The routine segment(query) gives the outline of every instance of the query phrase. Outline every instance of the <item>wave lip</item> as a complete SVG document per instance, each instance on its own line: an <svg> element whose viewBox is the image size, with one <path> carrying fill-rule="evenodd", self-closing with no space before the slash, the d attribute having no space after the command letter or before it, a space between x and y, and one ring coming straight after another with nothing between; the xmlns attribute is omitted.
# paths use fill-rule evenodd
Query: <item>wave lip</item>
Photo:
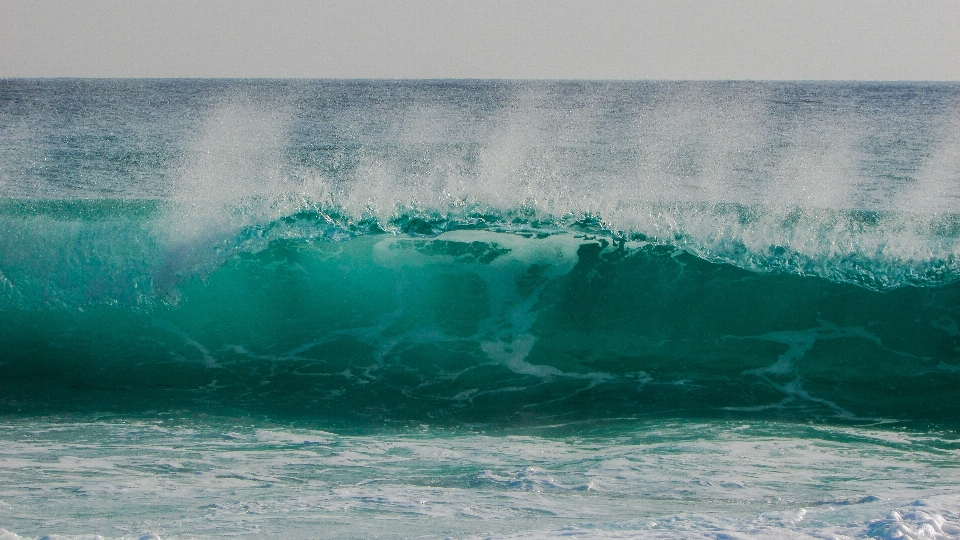
<svg viewBox="0 0 960 540"><path fill-rule="evenodd" d="M18 264L0 267L9 284L2 305L5 386L7 407L143 407L158 400L174 407L207 406L267 411L279 415L391 420L554 422L561 418L614 417L648 414L809 418L841 422L912 421L949 422L956 418L959 283L941 276L917 286L882 287L771 268L758 271L706 258L645 236L609 232L601 220L493 219L490 213L462 220L409 213L386 225L307 209L261 225L244 227L229 241L172 250L149 231L164 210L138 217L111 216L89 222L20 216L33 232L49 226L47 238L22 234ZM388 227L412 225L416 229L389 234ZM80 248L66 251L50 239L59 239ZM32 394L51 385L64 391L53 398L48 390ZM416 220L429 220L430 230L425 233Z"/></svg>
<svg viewBox="0 0 960 540"><path fill-rule="evenodd" d="M545 422L642 415L762 416L839 422L956 421L960 202L957 198L957 85L885 84L250 81L2 81L0 160L0 383L8 410L56 407L208 407L359 421Z"/></svg>
<svg viewBox="0 0 960 540"><path fill-rule="evenodd" d="M818 277L881 291L907 286L935 287L954 283L960 275L960 215L852 211L723 204L655 204L636 211L644 223L625 230L599 215L584 213L555 216L524 207L504 210L473 205L443 209L402 208L387 218L350 214L341 208L305 203L290 212L270 204L270 209L253 212L247 207L228 211L237 222L227 226L196 225L196 235L170 236L171 224L183 222L176 202L149 200L33 200L7 199L0 201L0 226L6 232L0 240L0 293L6 302L24 306L146 305L177 301L183 284L196 277L209 275L235 257L245 257L284 243L325 242L335 245L363 237L387 234L401 243L423 241L459 231L488 231L509 238L539 238L544 246L560 236L592 235L611 246L650 243L681 249L711 263L728 264L754 272Z"/></svg>

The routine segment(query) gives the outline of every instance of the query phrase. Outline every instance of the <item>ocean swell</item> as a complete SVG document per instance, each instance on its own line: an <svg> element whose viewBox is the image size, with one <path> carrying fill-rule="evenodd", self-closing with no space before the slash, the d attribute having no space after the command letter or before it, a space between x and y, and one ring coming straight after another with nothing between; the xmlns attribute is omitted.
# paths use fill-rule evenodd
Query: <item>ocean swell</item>
<svg viewBox="0 0 960 540"><path fill-rule="evenodd" d="M4 258L0 344L6 352L1 367L5 409L205 407L296 417L381 421L553 422L566 419L656 415L756 416L867 422L892 420L950 422L957 417L960 285L950 264L927 264L919 270L893 265L901 274L881 274L883 259L847 256L804 268L797 254L773 249L755 255L742 246L701 256L681 238L673 245L643 234L614 232L599 218L538 219L534 213L476 212L454 219L436 212L405 213L383 222L308 208L259 226L245 226L230 240L167 244L155 226L170 215L164 205L147 201L19 202L5 205L6 229L24 232L5 237L6 251L19 259ZM835 212L828 218L867 231L887 217ZM692 210L738 216L751 208L697 207Z"/></svg>
<svg viewBox="0 0 960 540"><path fill-rule="evenodd" d="M955 85L861 85L857 84L288 81L125 82L121 81L0 81L0 234L0 402L5 410L208 409L304 418L351 419L369 423L421 421L534 423L647 415L766 417L844 422L957 422L960 385L960 203L957 198L960 93Z"/></svg>

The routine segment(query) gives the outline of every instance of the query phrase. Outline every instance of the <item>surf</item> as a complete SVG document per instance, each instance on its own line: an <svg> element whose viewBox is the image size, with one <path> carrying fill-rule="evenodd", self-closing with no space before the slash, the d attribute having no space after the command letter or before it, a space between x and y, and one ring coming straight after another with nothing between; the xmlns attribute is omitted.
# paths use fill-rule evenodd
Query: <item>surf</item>
<svg viewBox="0 0 960 540"><path fill-rule="evenodd" d="M241 233L232 242L211 247L204 262L193 252L168 251L147 233L151 221L165 212L153 203L125 202L106 207L100 201L88 207L50 203L14 207L13 220L54 212L49 238L28 237L50 251L26 272L4 271L8 285L2 309L7 410L65 408L213 408L342 421L512 422L521 417L537 422L653 414L722 417L750 416L868 422L885 421L952 422L956 415L959 283L936 272L908 274L920 284L865 280L862 273L836 280L775 265L759 270L699 257L689 250L643 237L612 234L598 221L433 220L405 215L384 226L306 210ZM111 257L82 258L53 238L88 250Z"/></svg>
<svg viewBox="0 0 960 540"><path fill-rule="evenodd" d="M240 81L18 80L0 79L0 494L0 537L16 539L46 534L165 537L204 534L373 536L391 534L570 536L957 537L956 455L960 396L960 191L960 89L954 84L475 81Z"/></svg>
<svg viewBox="0 0 960 540"><path fill-rule="evenodd" d="M957 409L960 204L950 187L958 175L956 88L950 85L715 83L390 82L336 81L139 83L118 81L3 82L5 132L0 207L0 344L7 353L0 367L7 411L212 409L344 422L534 423L651 415L716 418L754 417L835 422L955 422ZM123 123L91 101L66 99L60 119L74 135L57 143L43 105L58 91L112 96L123 118L158 118L154 123Z"/></svg>

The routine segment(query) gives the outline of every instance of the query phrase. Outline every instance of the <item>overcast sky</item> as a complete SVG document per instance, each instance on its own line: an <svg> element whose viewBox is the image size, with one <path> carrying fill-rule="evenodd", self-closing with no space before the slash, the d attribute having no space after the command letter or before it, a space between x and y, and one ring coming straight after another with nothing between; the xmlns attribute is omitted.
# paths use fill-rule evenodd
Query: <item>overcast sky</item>
<svg viewBox="0 0 960 540"><path fill-rule="evenodd" d="M960 80L960 0L830 0L630 1L362 0L358 1L86 0L38 1L0 0L0 77L240 77L654 79L785 79Z"/></svg>

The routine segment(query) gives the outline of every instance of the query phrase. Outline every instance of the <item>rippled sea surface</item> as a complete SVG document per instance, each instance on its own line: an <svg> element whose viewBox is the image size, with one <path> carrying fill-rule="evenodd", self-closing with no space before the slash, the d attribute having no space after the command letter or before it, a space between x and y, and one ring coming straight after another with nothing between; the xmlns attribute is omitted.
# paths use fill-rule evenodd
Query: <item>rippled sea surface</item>
<svg viewBox="0 0 960 540"><path fill-rule="evenodd" d="M368 537L801 538L960 539L960 86L955 84L410 81L26 80L0 81L0 538L355 538Z"/></svg>

